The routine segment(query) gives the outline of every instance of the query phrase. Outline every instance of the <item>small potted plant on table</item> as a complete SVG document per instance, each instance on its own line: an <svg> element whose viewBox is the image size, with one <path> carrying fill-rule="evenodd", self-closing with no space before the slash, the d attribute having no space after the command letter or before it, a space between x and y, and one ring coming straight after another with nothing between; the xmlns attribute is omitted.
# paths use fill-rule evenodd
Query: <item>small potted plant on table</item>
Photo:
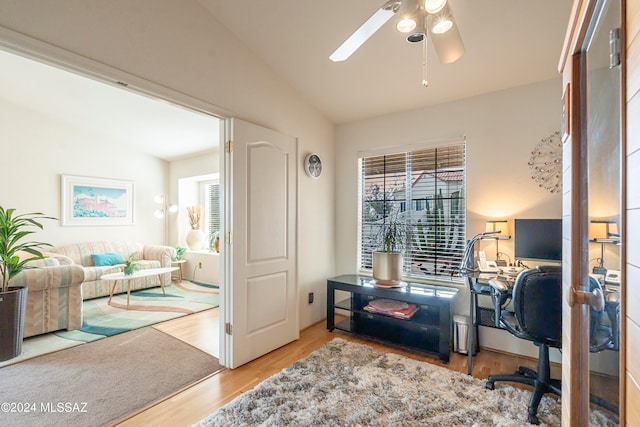
<svg viewBox="0 0 640 427"><path fill-rule="evenodd" d="M137 254L136 252L132 252L125 261L124 274L127 275L132 275L133 273L141 268L141 266L140 262L136 259Z"/></svg>

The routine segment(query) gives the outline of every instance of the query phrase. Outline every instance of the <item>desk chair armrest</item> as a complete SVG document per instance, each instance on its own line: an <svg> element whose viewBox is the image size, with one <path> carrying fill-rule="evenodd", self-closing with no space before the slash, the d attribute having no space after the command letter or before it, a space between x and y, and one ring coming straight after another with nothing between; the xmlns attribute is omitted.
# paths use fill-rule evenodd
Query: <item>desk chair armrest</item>
<svg viewBox="0 0 640 427"><path fill-rule="evenodd" d="M505 293L510 291L511 287L506 283L498 279L490 279L488 283L491 288L499 293Z"/></svg>
<svg viewBox="0 0 640 427"><path fill-rule="evenodd" d="M500 320L502 308L503 305L507 300L510 297L512 288L506 283L498 279L491 279L488 283L490 288L492 300L494 307L494 319L496 328L501 328Z"/></svg>

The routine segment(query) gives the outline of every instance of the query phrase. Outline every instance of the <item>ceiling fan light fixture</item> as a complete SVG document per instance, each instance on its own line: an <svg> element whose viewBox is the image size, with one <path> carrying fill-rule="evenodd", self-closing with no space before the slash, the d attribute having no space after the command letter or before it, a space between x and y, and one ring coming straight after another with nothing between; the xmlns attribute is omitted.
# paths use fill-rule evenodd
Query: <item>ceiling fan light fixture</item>
<svg viewBox="0 0 640 427"><path fill-rule="evenodd" d="M423 42L425 38L425 34L422 32L412 32L412 33L408 35L406 39L408 43L414 44L417 43Z"/></svg>
<svg viewBox="0 0 640 427"><path fill-rule="evenodd" d="M435 14L436 13L440 12L444 7L447 2L447 0L425 0L424 6L427 13Z"/></svg>
<svg viewBox="0 0 640 427"><path fill-rule="evenodd" d="M406 33L413 31L416 27L416 21L412 18L405 18L401 20L397 23L396 27L399 32Z"/></svg>
<svg viewBox="0 0 640 427"><path fill-rule="evenodd" d="M426 32L425 21L426 23L425 15L423 10L420 10L414 15L416 24L415 28L408 34L406 39L408 43L412 44L419 43L424 41L426 37Z"/></svg>
<svg viewBox="0 0 640 427"><path fill-rule="evenodd" d="M433 34L443 34L450 30L453 26L453 21L447 18L443 18L436 21L431 30Z"/></svg>

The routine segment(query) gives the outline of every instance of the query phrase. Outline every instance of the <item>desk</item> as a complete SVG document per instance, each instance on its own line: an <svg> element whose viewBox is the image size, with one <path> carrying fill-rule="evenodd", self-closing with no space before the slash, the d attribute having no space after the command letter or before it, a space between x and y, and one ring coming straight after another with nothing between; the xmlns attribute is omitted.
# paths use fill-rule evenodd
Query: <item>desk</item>
<svg viewBox="0 0 640 427"><path fill-rule="evenodd" d="M457 288L408 282L405 287L393 288L376 287L369 276L343 275L327 280L327 329L331 331L338 329L357 334L363 335L401 345L414 349L437 354L444 363L449 361L451 346L451 305L458 292ZM369 302L378 298L390 299L415 304L420 308L414 316L407 320L370 312L365 309ZM350 316L336 324L335 319L335 310L347 310ZM349 292L350 296L343 301L335 301L335 290Z"/></svg>
<svg viewBox="0 0 640 427"><path fill-rule="evenodd" d="M471 272L465 275L466 277L470 292L470 306L469 304L470 321L468 337L468 356L467 367L468 375L472 375L472 359L475 349L479 350L479 327L482 323L484 327L485 326L495 327L495 314L492 314L493 324L491 322L483 324L479 313L485 311L495 313L495 308L481 310L478 303L478 296L483 295L488 297L492 297L491 288L488 283L491 279L497 277L497 275L475 272Z"/></svg>

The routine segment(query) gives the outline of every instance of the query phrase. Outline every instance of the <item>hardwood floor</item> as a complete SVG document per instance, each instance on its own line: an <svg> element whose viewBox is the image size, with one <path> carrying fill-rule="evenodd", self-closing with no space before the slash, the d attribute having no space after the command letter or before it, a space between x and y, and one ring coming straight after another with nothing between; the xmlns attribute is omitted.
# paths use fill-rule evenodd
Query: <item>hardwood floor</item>
<svg viewBox="0 0 640 427"><path fill-rule="evenodd" d="M335 337L359 343L365 343L379 350L391 352L438 365L463 373L467 372L466 355L452 353L450 363L444 364L435 356L409 351L351 335L337 330L332 333L326 330L326 323L322 321L302 331L299 340L289 344L234 370L225 369L151 407L119 424L118 427L149 426L168 427L189 426L199 421L240 394L251 389L262 381L307 355ZM213 309L153 326L217 357L218 353L218 309ZM473 376L484 380L491 373L513 372L519 366L526 366L535 369L537 360L483 349L474 357ZM552 366L552 377L561 378L560 366ZM617 387L617 382L607 381L603 395L607 395L606 387Z"/></svg>

